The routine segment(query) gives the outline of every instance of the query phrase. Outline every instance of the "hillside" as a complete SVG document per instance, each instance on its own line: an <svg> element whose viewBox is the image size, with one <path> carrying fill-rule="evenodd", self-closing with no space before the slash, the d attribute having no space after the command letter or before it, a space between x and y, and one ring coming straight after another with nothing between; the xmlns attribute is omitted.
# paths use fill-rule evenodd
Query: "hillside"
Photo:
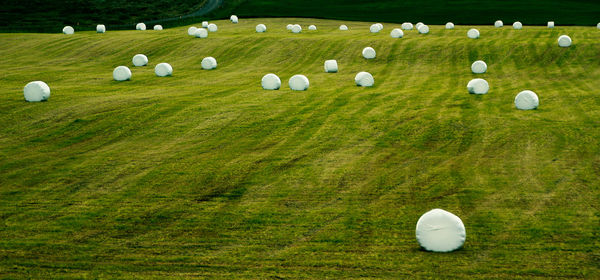
<svg viewBox="0 0 600 280"><path fill-rule="evenodd" d="M239 279L293 278L472 278L491 279L524 278L599 278L600 166L599 30L594 27L526 27L519 31L507 28L480 27L481 39L466 39L467 25L449 31L434 25L426 36L408 30L403 39L392 39L388 33L398 24L387 24L381 34L368 33L368 22L347 22L351 31L338 31L339 21L307 19L244 19L237 25L218 20L219 31L202 40L187 36L185 27L155 31L77 32L73 35L53 34L0 34L0 93L0 275L12 278L102 278L173 279L197 277ZM452 254L422 252L415 240L415 224L420 215L433 208L442 208L459 215L467 227L466 247ZM44 80L53 89L49 102L28 103L23 100L23 85L32 80ZM513 102L515 95L526 88L540 95L540 109L531 111L516 111ZM468 95L465 84L474 77L484 77L492 86L487 96ZM277 73L285 84L280 91L262 91L259 80L266 73ZM286 83L293 74L305 74L311 81L307 92L292 92ZM118 65L128 65L134 74L130 82L113 82L112 71ZM374 88L355 87L354 74L367 70L375 76ZM319 31L292 34L284 30L287 23L316 24ZM152 70L158 62L168 62L175 68L173 77L157 78ZM479 58L488 62L488 74L471 75L470 64ZM141 52L151 59L148 67L132 68L131 57ZM323 61L337 58L341 70L336 74L323 73ZM214 71L201 70L200 61L207 56L214 56L220 65ZM555 39L565 33L575 40L571 48L557 48ZM359 55L366 45L377 50L377 58L368 62ZM269 32L260 35L253 31L257 23L266 23Z"/></svg>

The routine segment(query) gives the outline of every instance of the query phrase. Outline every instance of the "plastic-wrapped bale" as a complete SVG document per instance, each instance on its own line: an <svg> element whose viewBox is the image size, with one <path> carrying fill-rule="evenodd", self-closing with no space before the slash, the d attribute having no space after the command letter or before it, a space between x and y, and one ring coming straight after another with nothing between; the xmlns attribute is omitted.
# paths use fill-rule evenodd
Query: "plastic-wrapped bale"
<svg viewBox="0 0 600 280"><path fill-rule="evenodd" d="M138 67L145 66L147 65L149 60L148 59L144 54L137 54L132 58L132 62L134 66Z"/></svg>
<svg viewBox="0 0 600 280"><path fill-rule="evenodd" d="M24 88L24 97L26 101L30 102L34 102L47 101L50 96L50 88L45 82L41 81L34 81L27 84Z"/></svg>
<svg viewBox="0 0 600 280"><path fill-rule="evenodd" d="M418 32L421 34L428 34L429 32L429 27L426 25L425 24L421 25L418 29Z"/></svg>
<svg viewBox="0 0 600 280"><path fill-rule="evenodd" d="M74 34L74 28L70 26L65 26L62 30L63 33L69 35Z"/></svg>
<svg viewBox="0 0 600 280"><path fill-rule="evenodd" d="M367 47L363 49L362 54L364 58L369 59L374 59L376 57L376 53L374 49L371 47Z"/></svg>
<svg viewBox="0 0 600 280"><path fill-rule="evenodd" d="M477 74L481 74L486 73L487 69L487 65L484 61L480 60L478 60L473 63L472 63L471 67L472 73Z"/></svg>
<svg viewBox="0 0 600 280"><path fill-rule="evenodd" d="M217 32L218 30L218 26L215 24L211 24L213 23L209 24L207 28L209 30L207 31L213 32Z"/></svg>
<svg viewBox="0 0 600 280"><path fill-rule="evenodd" d="M448 29L454 29L454 24L452 22L448 22L447 24L446 22L445 28Z"/></svg>
<svg viewBox="0 0 600 280"><path fill-rule="evenodd" d="M402 30L398 28L396 28L391 31L390 36L393 38L402 38L404 34Z"/></svg>
<svg viewBox="0 0 600 280"><path fill-rule="evenodd" d="M521 22L518 21L513 23L513 28L519 30L523 28L521 27L523 27Z"/></svg>
<svg viewBox="0 0 600 280"><path fill-rule="evenodd" d="M489 89L489 85L487 81L483 79L477 78L477 79L470 80L467 86L468 92L472 94L484 94L488 93Z"/></svg>
<svg viewBox="0 0 600 280"><path fill-rule="evenodd" d="M156 31L160 31L164 29L163 28L162 25L154 25L153 29Z"/></svg>
<svg viewBox="0 0 600 280"><path fill-rule="evenodd" d="M383 30L384 26L382 25L384 24L378 23L375 24L379 27L379 30Z"/></svg>
<svg viewBox="0 0 600 280"><path fill-rule="evenodd" d="M344 31L346 31L350 29L345 25L340 25L339 30Z"/></svg>
<svg viewBox="0 0 600 280"><path fill-rule="evenodd" d="M425 25L421 22L417 22L419 23L416 23L414 27L418 30L422 25Z"/></svg>
<svg viewBox="0 0 600 280"><path fill-rule="evenodd" d="M317 27L314 25L310 25L308 28L308 30L315 31L317 30Z"/></svg>
<svg viewBox="0 0 600 280"><path fill-rule="evenodd" d="M209 22L207 21L203 21L201 24L202 28L208 28L209 24Z"/></svg>
<svg viewBox="0 0 600 280"><path fill-rule="evenodd" d="M105 25L101 24L100 24L98 25L97 25L96 29L97 33L104 33L106 32L106 28Z"/></svg>
<svg viewBox="0 0 600 280"><path fill-rule="evenodd" d="M558 45L561 47L570 47L572 45L572 41L570 37L566 35L561 35L558 39Z"/></svg>
<svg viewBox="0 0 600 280"><path fill-rule="evenodd" d="M293 24L288 24L286 27L287 30L291 31L291 30L293 26Z"/></svg>
<svg viewBox="0 0 600 280"><path fill-rule="evenodd" d="M457 250L463 246L466 238L466 229L461 219L455 215L447 211L440 209L433 209L422 215L417 222L416 227L416 238L421 247L427 251L438 252L449 252Z"/></svg>
<svg viewBox="0 0 600 280"><path fill-rule="evenodd" d="M195 36L195 32L196 32L198 28L194 26L190 26L192 27L188 28L188 35L193 36Z"/></svg>
<svg viewBox="0 0 600 280"><path fill-rule="evenodd" d="M472 28L474 29L470 29L467 33L468 38L475 39L479 38L480 37L480 33L479 30Z"/></svg>
<svg viewBox="0 0 600 280"><path fill-rule="evenodd" d="M281 86L281 81L279 77L277 75L270 73L271 74L267 74L262 78L261 83L263 89L268 90L279 90Z"/></svg>
<svg viewBox="0 0 600 280"><path fill-rule="evenodd" d="M549 28L554 28L555 24L554 21L548 21L547 26Z"/></svg>
<svg viewBox="0 0 600 280"><path fill-rule="evenodd" d="M146 30L146 26L145 23L138 23L136 26L136 30L140 30L142 31Z"/></svg>
<svg viewBox="0 0 600 280"><path fill-rule="evenodd" d="M338 71L338 65L336 60L326 60L324 64L324 68L326 73L337 73Z"/></svg>
<svg viewBox="0 0 600 280"><path fill-rule="evenodd" d="M524 90L519 93L515 98L515 105L517 109L524 110L531 110L536 109L539 105L539 99L536 93L532 91L528 90Z"/></svg>
<svg viewBox="0 0 600 280"><path fill-rule="evenodd" d="M412 30L413 28L413 24L409 22L406 22L401 25L401 29L406 30Z"/></svg>
<svg viewBox="0 0 600 280"><path fill-rule="evenodd" d="M210 70L218 68L217 67L217 62L215 58L213 57L206 57L202 60L201 64L202 68L206 70Z"/></svg>
<svg viewBox="0 0 600 280"><path fill-rule="evenodd" d="M208 33L207 29L203 28L197 28L194 34L195 37L200 38L206 38L208 37Z"/></svg>
<svg viewBox="0 0 600 280"><path fill-rule="evenodd" d="M501 20L497 20L494 24L494 25L496 28L500 28L503 27L503 22Z"/></svg>
<svg viewBox="0 0 600 280"><path fill-rule="evenodd" d="M302 27L300 25L296 24L294 24L291 29L292 33L301 33L302 29Z"/></svg>
<svg viewBox="0 0 600 280"><path fill-rule="evenodd" d="M230 17L230 21L235 24L237 24L239 20L237 16L235 15L231 15Z"/></svg>
<svg viewBox="0 0 600 280"><path fill-rule="evenodd" d="M119 81L123 81L130 80L132 76L132 73L128 67L124 66L117 66L113 71L113 76L114 80Z"/></svg>
<svg viewBox="0 0 600 280"><path fill-rule="evenodd" d="M370 27L370 32L373 33L378 33L380 30L379 26L376 24L372 24Z"/></svg>
<svg viewBox="0 0 600 280"><path fill-rule="evenodd" d="M600 29L600 23L597 24L597 29Z"/></svg>
<svg viewBox="0 0 600 280"><path fill-rule="evenodd" d="M258 33L261 33L266 32L267 28L266 25L262 24L258 24L255 29L256 29L257 34Z"/></svg>
<svg viewBox="0 0 600 280"><path fill-rule="evenodd" d="M172 66L170 64L166 63L160 63L155 66L155 74L159 77L161 77L172 76L173 70Z"/></svg>
<svg viewBox="0 0 600 280"><path fill-rule="evenodd" d="M355 77L355 82L357 86L368 87L372 87L374 84L374 79L372 75L370 73L366 72L359 72Z"/></svg>
<svg viewBox="0 0 600 280"><path fill-rule="evenodd" d="M307 77L303 75L293 75L289 80L289 86L291 90L299 91L303 91L308 89L309 85L309 81Z"/></svg>

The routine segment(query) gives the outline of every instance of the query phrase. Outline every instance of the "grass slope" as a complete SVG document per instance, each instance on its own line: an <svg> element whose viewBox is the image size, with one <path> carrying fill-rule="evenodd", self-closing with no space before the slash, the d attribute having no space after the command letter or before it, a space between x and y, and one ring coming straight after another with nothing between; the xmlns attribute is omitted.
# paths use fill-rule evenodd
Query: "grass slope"
<svg viewBox="0 0 600 280"><path fill-rule="evenodd" d="M236 25L221 21L208 40L186 36L186 27L159 31L83 32L74 35L0 34L0 93L0 274L10 278L130 278L153 279L197 277L254 279L259 278L476 278L492 279L558 277L599 277L600 167L599 30L589 27L525 28L521 31L481 27L481 40L466 39L467 25L449 31L434 25L427 36L409 30L403 39L392 39L388 34L395 24L386 24L382 34L368 33L369 23L351 23L348 33L336 30L341 22L306 19L248 19ZM443 208L460 216L467 227L467 242L462 250L445 255L420 251L413 235L418 216L433 208ZM22 87L31 80L45 80L53 90L49 102L28 103L23 100ZM148 67L134 68L132 82L113 82L112 69L119 65L130 65L133 54L144 53L151 59ZM515 95L526 88L539 93L541 108L533 111L516 111L513 102ZM476 76L490 81L491 93L482 96L468 95L465 84ZM298 72L307 75L312 85L307 92L291 92L286 81ZM272 72L280 76L285 86L279 91L263 91L259 85L262 75ZM352 80L358 71L370 71L377 81L373 88L357 88ZM285 31L286 23L317 24L319 31L294 35ZM152 66L164 61L174 66L174 77L155 78ZM478 76L470 73L470 63L478 58L488 62L489 72ZM218 59L218 70L201 71L200 62L207 55ZM325 59L338 59L340 74L322 73ZM576 44L570 48L557 48L556 40L560 34L569 34ZM368 62L359 55L365 46L375 47L378 57ZM256 23L267 23L267 34L254 33Z"/></svg>

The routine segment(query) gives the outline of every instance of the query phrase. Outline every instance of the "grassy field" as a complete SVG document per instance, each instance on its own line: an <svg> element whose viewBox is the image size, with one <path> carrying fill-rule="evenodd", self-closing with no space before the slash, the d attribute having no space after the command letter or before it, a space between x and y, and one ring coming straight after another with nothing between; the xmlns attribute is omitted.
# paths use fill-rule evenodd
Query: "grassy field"
<svg viewBox="0 0 600 280"><path fill-rule="evenodd" d="M219 20L219 31L202 40L187 36L186 27L157 31L79 32L71 36L59 34L0 34L0 184L0 278L105 278L174 279L192 277L240 279L293 278L477 278L494 279L537 278L600 278L600 97L600 31L591 27L528 27L523 29L480 27L481 39L467 39L468 25L445 31L442 26L430 26L431 32L425 36L409 30L401 40L388 36L395 24L386 24L381 34L370 34L368 22L349 22L350 32L338 31L339 21L304 19L246 19L235 25ZM432 208L442 208L460 216L468 229L465 248L447 255L420 251L413 232L419 216ZM48 102L28 103L23 100L22 87L32 80L45 80L53 91ZM525 88L539 93L540 109L524 112L514 109L514 96ZM492 87L487 95L477 96L466 93L466 83L477 76L486 79ZM280 76L284 85L280 91L263 91L259 85L262 75L273 72ZM293 74L306 74L311 84L307 92L292 92L286 83ZM131 82L113 82L112 69L125 64L134 72ZM368 71L375 76L374 88L355 87L353 78L360 71ZM316 24L319 31L292 34L284 30L287 23ZM157 78L152 69L159 62L168 62L175 68L173 77ZM470 64L479 58L488 62L488 74L471 75ZM131 59L136 53L145 53L151 60L148 67L132 68ZM212 71L201 70L200 61L208 55L217 58L220 67ZM337 58L341 71L336 74L323 73L323 61ZM571 48L558 48L556 39L566 33L575 41ZM370 62L361 57L361 49L372 45L378 57ZM265 23L269 29L264 35L253 32L257 23Z"/></svg>

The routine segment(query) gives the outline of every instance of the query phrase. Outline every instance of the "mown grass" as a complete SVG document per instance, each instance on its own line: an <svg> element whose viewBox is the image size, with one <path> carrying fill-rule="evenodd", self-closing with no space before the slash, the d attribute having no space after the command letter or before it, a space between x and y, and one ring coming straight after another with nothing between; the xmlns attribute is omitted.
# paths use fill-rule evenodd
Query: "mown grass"
<svg viewBox="0 0 600 280"><path fill-rule="evenodd" d="M368 33L369 23L349 23L350 32L338 32L339 21L304 19L246 19L235 25L220 20L219 31L202 40L186 36L187 27L156 31L78 32L72 36L57 34L0 34L0 91L0 275L9 278L259 278L544 278L599 278L600 160L599 31L590 27L525 28L519 31L482 26L480 40L466 38L467 25L449 31L434 25L427 36L409 30L401 40L388 36L395 24L386 24L381 34ZM467 227L467 242L462 250L445 255L420 251L414 236L414 225L421 214L433 208L443 208L460 216ZM22 87L31 80L43 80L53 89L49 102L28 103L23 100ZM514 96L524 88L539 93L540 108L531 112L514 109ZM482 96L468 95L465 84L474 77L484 77L491 85L490 93ZM272 72L280 76L285 86L279 91L263 91L259 85L262 75ZM292 92L286 82L293 74L305 74L312 84L307 92ZM377 81L373 88L356 88L353 79L358 71L370 71ZM113 82L112 69L119 65L130 65L134 75L130 82ZM286 23L316 24L320 30L294 35L285 31ZM153 75L153 65L168 61L174 68L174 77L160 78ZM488 74L470 74L471 62L482 58L489 64ZM144 53L151 59L148 67L133 68L130 59L137 53ZM220 65L214 71L201 70L200 62L204 56L214 56ZM325 59L337 59L341 70L336 74L322 73ZM566 33L575 41L571 48L558 48L556 39ZM377 50L377 59L365 61L359 53L368 45ZM258 34L253 31L256 24L267 23L268 33Z"/></svg>

